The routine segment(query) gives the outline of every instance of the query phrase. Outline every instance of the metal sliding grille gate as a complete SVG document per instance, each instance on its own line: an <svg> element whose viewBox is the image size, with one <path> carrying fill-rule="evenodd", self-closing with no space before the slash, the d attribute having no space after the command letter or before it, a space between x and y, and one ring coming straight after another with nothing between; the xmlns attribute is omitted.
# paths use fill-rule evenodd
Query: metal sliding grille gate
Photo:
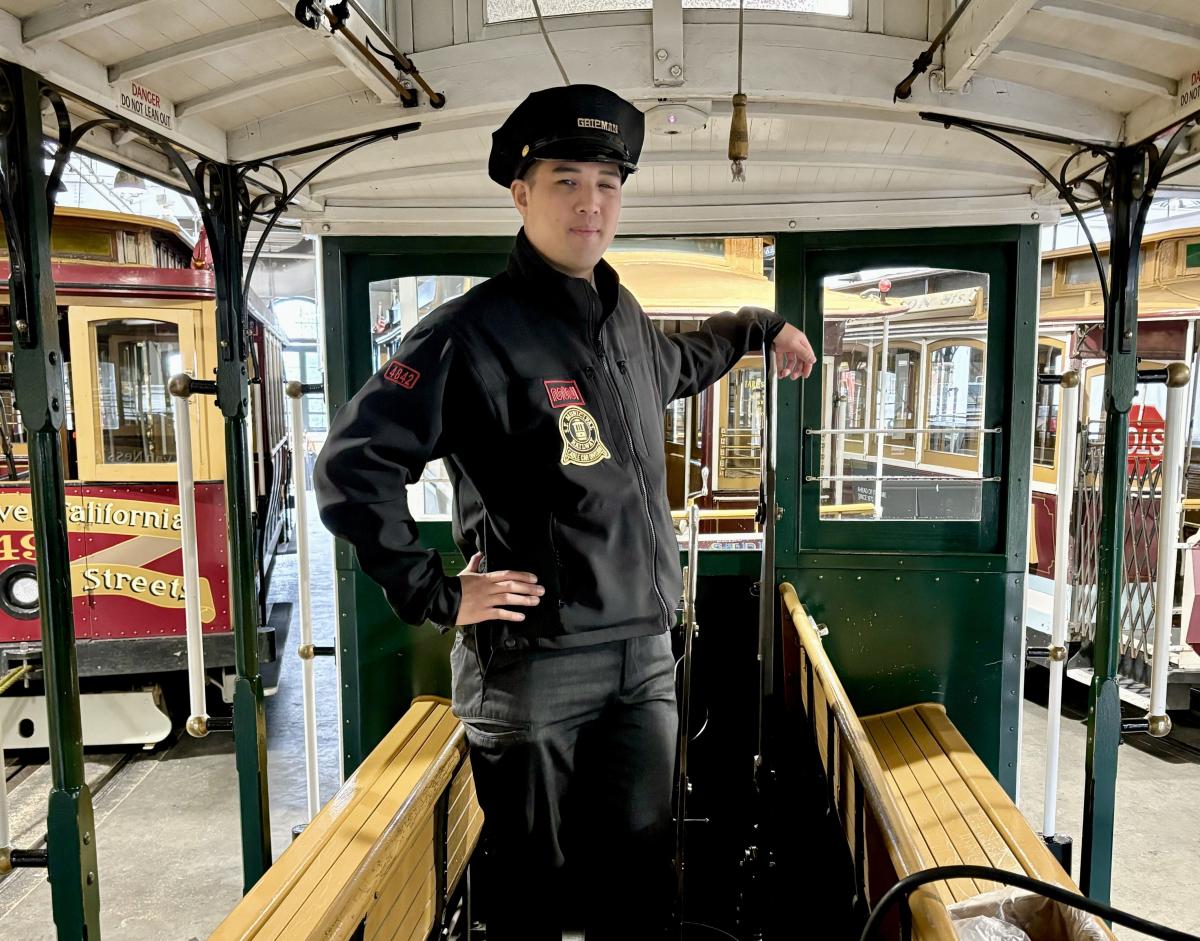
<svg viewBox="0 0 1200 941"><path fill-rule="evenodd" d="M1127 474L1123 585L1121 599L1118 673L1122 683L1140 686L1148 693L1154 633L1156 568L1162 473L1162 463L1133 462ZM1104 422L1095 420L1082 428L1072 525L1070 639L1081 644L1077 662L1091 663L1096 621L1098 551L1104 447ZM1178 540L1178 532L1168 537Z"/></svg>

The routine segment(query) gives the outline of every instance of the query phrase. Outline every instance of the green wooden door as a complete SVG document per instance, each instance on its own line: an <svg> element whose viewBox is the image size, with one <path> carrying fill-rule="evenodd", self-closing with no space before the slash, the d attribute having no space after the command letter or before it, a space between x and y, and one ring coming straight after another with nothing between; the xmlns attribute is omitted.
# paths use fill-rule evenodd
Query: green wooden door
<svg viewBox="0 0 1200 941"><path fill-rule="evenodd" d="M784 511L778 534L778 576L792 581L814 617L828 626L827 648L859 713L865 715L924 701L943 702L953 720L1010 794L1015 788L1032 408L1034 386L1038 248L1036 228L1001 228L781 236L778 249L780 299L799 299L803 326L817 349L822 374L803 384L781 386L779 401L779 501Z"/></svg>

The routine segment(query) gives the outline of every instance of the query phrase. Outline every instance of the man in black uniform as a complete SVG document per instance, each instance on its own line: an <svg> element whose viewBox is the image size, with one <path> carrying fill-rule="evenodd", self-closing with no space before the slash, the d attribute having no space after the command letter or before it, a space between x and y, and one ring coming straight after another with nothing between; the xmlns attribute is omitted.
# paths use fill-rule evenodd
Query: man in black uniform
<svg viewBox="0 0 1200 941"><path fill-rule="evenodd" d="M623 182L635 169L643 138L643 114L602 87L575 85L532 93L494 135L488 175L509 190L524 221L506 271L435 310L407 334L396 356L337 414L316 467L316 490L324 524L354 545L362 569L380 584L401 620L458 628L452 653L453 706L466 728L479 800L485 812L489 941L560 941L564 922L586 922L588 940L658 938L670 912L671 797L677 721L670 631L681 586L679 555L666 493L662 414L671 400L698 394L771 337L780 377L807 377L815 360L804 334L768 311L749 309L708 319L698 331L664 337L601 258L615 236ZM404 492L436 458L444 458L454 489L454 538L470 564L457 576L446 576L438 553L421 547ZM586 876L566 896L560 878L566 863ZM580 896L582 912L563 912L562 898Z"/></svg>

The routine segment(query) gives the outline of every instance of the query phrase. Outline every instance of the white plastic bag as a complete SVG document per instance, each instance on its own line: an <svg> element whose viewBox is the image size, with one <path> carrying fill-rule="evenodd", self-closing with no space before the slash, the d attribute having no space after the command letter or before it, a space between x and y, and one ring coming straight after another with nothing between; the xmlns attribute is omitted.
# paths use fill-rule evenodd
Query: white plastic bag
<svg viewBox="0 0 1200 941"><path fill-rule="evenodd" d="M960 941L1106 941L1107 936L1093 917L1087 913L1062 905L1038 895L1011 888L1002 888L950 905L948 911Z"/></svg>

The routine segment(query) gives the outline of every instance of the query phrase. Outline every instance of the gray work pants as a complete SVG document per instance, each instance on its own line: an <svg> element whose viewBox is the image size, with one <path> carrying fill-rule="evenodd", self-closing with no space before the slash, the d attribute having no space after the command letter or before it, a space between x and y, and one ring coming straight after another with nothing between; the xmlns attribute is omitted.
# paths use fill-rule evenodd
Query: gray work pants
<svg viewBox="0 0 1200 941"><path fill-rule="evenodd" d="M487 860L482 872L473 869L473 888L487 894L488 941L561 941L563 928L584 924L588 941L659 939L669 921L673 900L671 855L672 791L678 721L670 636L663 634L565 650L492 650L486 629L466 629L456 638L452 652L453 710L465 724L478 799L484 811ZM572 910L563 898L578 900L579 910ZM564 871L576 877L565 885Z"/></svg>

